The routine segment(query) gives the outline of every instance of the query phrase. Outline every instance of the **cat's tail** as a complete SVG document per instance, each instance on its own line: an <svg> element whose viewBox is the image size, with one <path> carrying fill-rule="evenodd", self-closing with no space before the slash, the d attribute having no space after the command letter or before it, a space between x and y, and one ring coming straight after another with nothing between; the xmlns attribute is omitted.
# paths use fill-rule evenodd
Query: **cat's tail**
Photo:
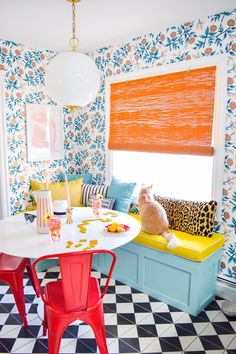
<svg viewBox="0 0 236 354"><path fill-rule="evenodd" d="M166 240L169 241L167 247L171 249L172 249L176 248L179 243L178 239L177 238L174 234L167 232L166 232L162 234L163 238L164 236Z"/></svg>

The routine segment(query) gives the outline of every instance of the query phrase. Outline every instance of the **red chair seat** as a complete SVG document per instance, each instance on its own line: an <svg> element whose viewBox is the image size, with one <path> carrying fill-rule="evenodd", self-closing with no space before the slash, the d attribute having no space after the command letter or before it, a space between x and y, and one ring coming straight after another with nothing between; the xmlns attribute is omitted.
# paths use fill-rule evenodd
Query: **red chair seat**
<svg viewBox="0 0 236 354"><path fill-rule="evenodd" d="M24 298L23 283L24 272L25 268L26 268L33 287L38 297L39 296L35 286L34 280L32 272L31 263L29 259L15 256L7 255L9 254L0 253L0 280L1 280L8 284L12 291L18 310L23 322L24 327L28 326L26 315Z"/></svg>
<svg viewBox="0 0 236 354"><path fill-rule="evenodd" d="M45 286L45 296L48 302L48 305L54 308L59 311L65 312L66 311L66 307L64 298L63 293L62 281L54 281L47 283ZM88 310L95 307L101 297L101 293L99 283L97 279L91 276L90 281L90 286L88 292L88 297L87 310ZM75 311L81 311L81 308L76 308L72 310Z"/></svg>
<svg viewBox="0 0 236 354"><path fill-rule="evenodd" d="M7 254L1 253L0 256L0 272L3 271L16 271L21 265L22 267L22 262L24 259L25 258L15 256L11 256Z"/></svg>

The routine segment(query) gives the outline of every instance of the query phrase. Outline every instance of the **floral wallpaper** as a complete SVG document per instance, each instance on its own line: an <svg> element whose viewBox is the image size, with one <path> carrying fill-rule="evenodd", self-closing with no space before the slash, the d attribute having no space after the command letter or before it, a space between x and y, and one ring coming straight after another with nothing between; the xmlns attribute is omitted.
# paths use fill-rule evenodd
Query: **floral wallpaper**
<svg viewBox="0 0 236 354"><path fill-rule="evenodd" d="M4 40L0 40L0 70L6 70L6 115L10 198L12 214L25 209L30 203L29 183L31 179L43 180L46 168L50 167L51 180L57 181L60 172L65 170L69 173L80 172L91 172L94 177L94 182L102 183L104 179L105 159L105 78L110 76L160 65L164 65L197 58L225 53L228 57L227 82L227 104L225 142L225 153L222 216L221 222L217 227L217 231L224 233L226 237L225 251L221 263L221 277L236 283L236 115L236 10L216 14L203 20L198 20L177 26L173 26L160 33L151 33L137 37L120 45L100 49L89 54L95 59L101 74L101 86L97 98L88 106L72 113L68 109L64 109L65 156L63 160L47 162L27 162L27 152L25 103L53 103L44 91L44 75L46 65L55 53L51 51L42 51Z"/></svg>
<svg viewBox="0 0 236 354"><path fill-rule="evenodd" d="M43 181L46 170L50 167L51 181L58 181L61 172L74 173L81 173L92 172L94 177L94 182L102 183L104 176L104 168L105 164L104 157L104 123L97 114L97 112L101 105L102 97L98 95L96 99L90 107L90 112L80 110L72 114L68 109L64 108L64 143L65 155L64 160L35 162L27 162L26 110L26 103L55 104L44 92L44 82L45 68L50 59L56 54L48 51L29 49L21 45L5 40L0 40L0 70L6 70L5 90L6 108L5 107L7 136L10 197L11 210L13 214L23 210L31 205L32 199L31 193L29 193L29 184L32 179Z"/></svg>

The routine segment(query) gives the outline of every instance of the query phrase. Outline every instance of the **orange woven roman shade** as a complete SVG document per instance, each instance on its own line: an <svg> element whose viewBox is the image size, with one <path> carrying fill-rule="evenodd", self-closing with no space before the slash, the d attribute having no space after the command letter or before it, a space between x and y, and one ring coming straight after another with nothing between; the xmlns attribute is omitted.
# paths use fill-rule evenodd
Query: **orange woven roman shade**
<svg viewBox="0 0 236 354"><path fill-rule="evenodd" d="M215 80L216 66L208 67L143 78L121 82L112 83L110 89L110 130L108 146L109 150L122 150L152 152L183 154L206 155L213 155L212 138L214 111L215 89Z"/></svg>

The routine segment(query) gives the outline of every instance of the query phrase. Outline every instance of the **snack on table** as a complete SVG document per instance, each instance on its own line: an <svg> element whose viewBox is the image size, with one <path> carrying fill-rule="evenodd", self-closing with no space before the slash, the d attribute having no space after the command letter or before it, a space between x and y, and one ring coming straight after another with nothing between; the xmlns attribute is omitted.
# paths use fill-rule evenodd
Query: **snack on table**
<svg viewBox="0 0 236 354"><path fill-rule="evenodd" d="M90 219L82 220L83 225L87 225L91 222L96 221L101 219L97 218L93 218L95 219Z"/></svg>
<svg viewBox="0 0 236 354"><path fill-rule="evenodd" d="M104 219L102 218L97 219L103 222L108 222L112 221L112 220L108 218Z"/></svg>
<svg viewBox="0 0 236 354"><path fill-rule="evenodd" d="M89 247L94 248L95 248L95 247L98 243L98 241L96 240L90 240Z"/></svg>
<svg viewBox="0 0 236 354"><path fill-rule="evenodd" d="M116 233L127 231L129 230L129 227L126 225L118 223L113 223L111 224L106 226L107 231L110 232L118 232Z"/></svg>
<svg viewBox="0 0 236 354"><path fill-rule="evenodd" d="M89 247L86 247L82 250L85 251L92 249Z"/></svg>
<svg viewBox="0 0 236 354"><path fill-rule="evenodd" d="M117 217L118 214L115 212L110 211L102 214L105 215L110 215L112 217Z"/></svg>
<svg viewBox="0 0 236 354"><path fill-rule="evenodd" d="M84 225L86 224L82 223L84 224L77 224L77 226L79 229L81 233L86 233L87 230L85 226Z"/></svg>
<svg viewBox="0 0 236 354"><path fill-rule="evenodd" d="M94 239L96 240L90 240L90 243L92 243L96 245L97 243L98 245L98 240Z"/></svg>
<svg viewBox="0 0 236 354"><path fill-rule="evenodd" d="M82 246L84 244L81 243L76 244L74 247L77 248Z"/></svg>
<svg viewBox="0 0 236 354"><path fill-rule="evenodd" d="M69 240L68 239L66 246L66 248L71 248L73 244L73 241Z"/></svg>
<svg viewBox="0 0 236 354"><path fill-rule="evenodd" d="M86 233L87 229L85 227L81 227L80 230L81 233Z"/></svg>
<svg viewBox="0 0 236 354"><path fill-rule="evenodd" d="M90 220L82 220L83 225L89 225Z"/></svg>

